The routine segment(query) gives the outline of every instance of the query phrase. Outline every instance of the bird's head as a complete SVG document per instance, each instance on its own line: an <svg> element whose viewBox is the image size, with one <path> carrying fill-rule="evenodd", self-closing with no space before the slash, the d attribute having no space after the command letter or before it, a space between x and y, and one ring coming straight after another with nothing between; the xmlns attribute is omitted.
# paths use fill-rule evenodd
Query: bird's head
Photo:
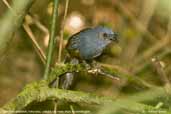
<svg viewBox="0 0 171 114"><path fill-rule="evenodd" d="M117 32L113 32L112 29L105 27L99 26L94 29L98 32L100 38L105 41L110 42L114 42L118 43L119 39L118 41L118 33Z"/></svg>

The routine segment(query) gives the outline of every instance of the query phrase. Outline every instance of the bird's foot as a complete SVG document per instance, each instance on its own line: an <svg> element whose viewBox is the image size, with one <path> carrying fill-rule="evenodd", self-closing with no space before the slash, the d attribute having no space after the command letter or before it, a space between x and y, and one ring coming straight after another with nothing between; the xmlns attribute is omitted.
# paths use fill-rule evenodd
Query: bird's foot
<svg viewBox="0 0 171 114"><path fill-rule="evenodd" d="M121 79L116 76L108 73L107 73L102 69L101 65L96 62L97 61L92 61L91 64L89 64L85 61L83 61L83 65L84 64L86 68L88 73L91 74L98 76L96 75L98 75L110 78L110 79L119 80Z"/></svg>
<svg viewBox="0 0 171 114"><path fill-rule="evenodd" d="M86 61L82 61L82 62L85 67L87 71L91 69L92 68L90 64L89 65Z"/></svg>
<svg viewBox="0 0 171 114"><path fill-rule="evenodd" d="M91 69L88 70L88 73L96 75L104 76L118 81L120 80L120 78L114 75L107 73L105 71L104 72L99 64L98 67L96 62L96 66Z"/></svg>
<svg viewBox="0 0 171 114"><path fill-rule="evenodd" d="M96 75L100 74L98 73L101 72L101 69L94 68L89 70L88 69L88 73L94 74Z"/></svg>
<svg viewBox="0 0 171 114"><path fill-rule="evenodd" d="M119 81L120 81L120 78L115 75L110 74L105 72L101 70L99 70L98 74L102 75L100 76L105 76L112 79Z"/></svg>
<svg viewBox="0 0 171 114"><path fill-rule="evenodd" d="M101 69L101 65L97 62L94 60L93 60L91 64L91 67L94 69Z"/></svg>

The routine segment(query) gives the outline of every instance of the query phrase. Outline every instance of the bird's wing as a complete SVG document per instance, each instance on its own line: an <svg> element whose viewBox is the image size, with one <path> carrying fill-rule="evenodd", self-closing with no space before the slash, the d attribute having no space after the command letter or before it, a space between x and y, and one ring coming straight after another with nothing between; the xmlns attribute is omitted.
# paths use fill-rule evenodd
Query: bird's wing
<svg viewBox="0 0 171 114"><path fill-rule="evenodd" d="M83 34L88 31L92 29L91 28L87 28L85 29L84 29L77 33L71 36L68 41L67 46L66 46L68 50L71 50L78 49L80 44L80 37L82 37L81 33L82 34Z"/></svg>
<svg viewBox="0 0 171 114"><path fill-rule="evenodd" d="M69 40L67 44L67 49L70 50L77 49L79 45L80 41L79 37L75 36L72 36Z"/></svg>
<svg viewBox="0 0 171 114"><path fill-rule="evenodd" d="M81 40L79 50L80 50L80 54L83 59L88 59L86 60L91 59L98 57L100 54L101 56L102 50L102 49L98 42L99 42L97 38L96 39L96 34L93 33L95 32L92 32L86 35L82 36L80 40Z"/></svg>

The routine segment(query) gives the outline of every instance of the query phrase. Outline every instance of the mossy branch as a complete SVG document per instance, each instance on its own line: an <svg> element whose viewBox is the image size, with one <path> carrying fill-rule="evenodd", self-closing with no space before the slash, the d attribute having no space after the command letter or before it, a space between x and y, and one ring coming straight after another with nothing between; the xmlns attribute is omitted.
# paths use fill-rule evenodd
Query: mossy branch
<svg viewBox="0 0 171 114"><path fill-rule="evenodd" d="M108 97L100 96L96 96L96 95L83 92L74 91L58 89L54 88L49 88L48 84L57 76L59 76L69 71L70 72L76 71L75 72L81 71L85 71L85 67L81 64L77 65L65 64L67 65L63 65L59 66L53 70L52 69L52 73L50 77L52 76L52 78L47 80L40 80L42 81L32 83L27 85L21 93L19 93L17 97L2 107L3 110L11 110L15 111L16 110L20 110L24 108L28 105L33 102L39 102L47 100L55 100L53 99L59 100L63 100L80 104L102 105L106 104L117 105L118 103L120 109L121 108L125 108L129 110L129 107L128 109L126 103L130 103L135 106L136 106L135 111L139 110L141 111L144 109L155 109L154 107L140 103L137 102L148 101L150 101L162 96L164 97L166 94L165 90L162 88L154 88L145 92L140 93L126 98L121 99L120 97L119 99ZM131 110L134 110L134 108L131 108ZM144 96L145 94L145 98Z"/></svg>
<svg viewBox="0 0 171 114"><path fill-rule="evenodd" d="M40 102L42 101L55 99L60 100L65 100L71 102L87 104L102 104L112 102L112 99L104 97L98 97L95 95L90 94L82 92L78 92L67 90L58 89L54 88L49 88L47 85L46 81L39 81L41 82L37 82L30 84L27 86L25 88L12 102L10 102L3 107L3 109L8 110L20 110L27 106L29 104L34 101Z"/></svg>
<svg viewBox="0 0 171 114"><path fill-rule="evenodd" d="M115 105L119 104L119 108L130 109L126 104L133 104L130 106L135 106L131 108L131 110L138 111L138 110L140 111L150 109L155 109L154 107L147 105L139 103L135 103L136 99L134 101L131 99L119 99L108 97L97 96L93 94L88 93L65 90L53 88L49 88L47 85L47 81L41 80L43 81L37 82L35 82L26 86L24 90L13 100L2 107L2 109L7 111L9 110L11 111L20 110L24 108L28 105L33 102L41 102L47 100L54 100L52 99L61 100L66 100L66 101L80 104L99 105L104 105L106 104ZM164 93L161 91L160 90L161 94L159 95L161 95ZM156 97L158 97L158 93L157 96L153 96Z"/></svg>

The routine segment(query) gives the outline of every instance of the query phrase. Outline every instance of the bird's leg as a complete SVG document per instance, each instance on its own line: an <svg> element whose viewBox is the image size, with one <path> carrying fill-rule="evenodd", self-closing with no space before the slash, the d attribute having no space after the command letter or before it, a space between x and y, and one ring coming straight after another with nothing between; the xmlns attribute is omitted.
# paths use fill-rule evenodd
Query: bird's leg
<svg viewBox="0 0 171 114"><path fill-rule="evenodd" d="M91 64L92 68L101 69L101 65L99 64L94 60L93 60Z"/></svg>
<svg viewBox="0 0 171 114"><path fill-rule="evenodd" d="M59 84L60 88L65 89L70 89L73 84L74 79L76 75L76 72L68 72L66 73L62 76L60 77ZM71 64L75 65L79 64L79 60L75 58L72 58L68 61L65 62L69 62Z"/></svg>
<svg viewBox="0 0 171 114"><path fill-rule="evenodd" d="M89 73L93 74L98 75L98 74L102 76L108 77L115 80L121 80L119 78L114 75L107 73L103 70L102 71L101 65L96 62L97 61L92 61L92 65L91 63L92 68L89 70L88 69L88 73Z"/></svg>
<svg viewBox="0 0 171 114"><path fill-rule="evenodd" d="M59 87L62 89L70 89L73 84L74 78L76 75L76 73L74 72L69 72L65 73L62 77L61 75L59 82Z"/></svg>
<svg viewBox="0 0 171 114"><path fill-rule="evenodd" d="M99 64L95 61L93 60L90 65L91 67L92 68L88 70L88 73L92 73L93 74L98 75L98 71L99 72L101 68L100 64Z"/></svg>
<svg viewBox="0 0 171 114"><path fill-rule="evenodd" d="M92 68L90 64L88 64L84 59L82 62L84 65L87 71L91 69Z"/></svg>

